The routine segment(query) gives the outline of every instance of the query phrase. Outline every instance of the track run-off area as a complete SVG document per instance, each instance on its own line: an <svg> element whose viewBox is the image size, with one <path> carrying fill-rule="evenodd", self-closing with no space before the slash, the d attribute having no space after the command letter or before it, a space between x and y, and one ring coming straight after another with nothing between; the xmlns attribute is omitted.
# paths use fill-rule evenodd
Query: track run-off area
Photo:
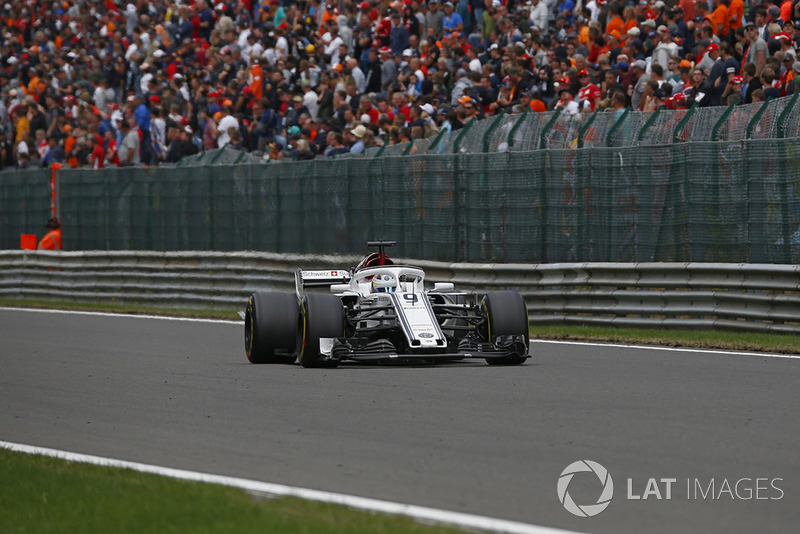
<svg viewBox="0 0 800 534"><path fill-rule="evenodd" d="M800 514L800 359L793 356L581 343L532 341L532 358L522 366L495 367L478 360L422 366L369 366L344 364L337 369L304 369L297 365L251 365L244 356L242 323L232 322L2 308L0 316L0 441L85 455L184 472L208 474L262 484L261 488L303 489L312 498L325 495L371 509L391 503L397 513L440 514L439 520L529 533L560 529L585 532L796 532ZM607 470L608 476L567 468L584 459ZM580 518L567 509L593 515Z"/></svg>

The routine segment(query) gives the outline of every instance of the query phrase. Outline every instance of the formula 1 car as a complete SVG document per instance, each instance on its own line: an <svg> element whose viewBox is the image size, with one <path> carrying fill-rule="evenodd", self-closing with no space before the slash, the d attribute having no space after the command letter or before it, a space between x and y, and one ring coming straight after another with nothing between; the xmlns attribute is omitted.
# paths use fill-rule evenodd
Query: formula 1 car
<svg viewBox="0 0 800 534"><path fill-rule="evenodd" d="M352 270L298 270L295 275L296 293L256 292L249 297L245 314L245 346L248 360L253 363L293 363L297 358L303 367L337 367L341 361L375 362L431 362L483 357L489 364L514 365L523 363L529 356L529 335L527 310L522 296L516 291L492 291L481 297L474 293L455 291L452 283L436 283L432 289L424 290L424 270L413 266L397 265L385 254L385 247L395 245L394 241L375 241L367 244L379 250L368 255ZM327 292L312 292L312 288L323 289Z"/></svg>

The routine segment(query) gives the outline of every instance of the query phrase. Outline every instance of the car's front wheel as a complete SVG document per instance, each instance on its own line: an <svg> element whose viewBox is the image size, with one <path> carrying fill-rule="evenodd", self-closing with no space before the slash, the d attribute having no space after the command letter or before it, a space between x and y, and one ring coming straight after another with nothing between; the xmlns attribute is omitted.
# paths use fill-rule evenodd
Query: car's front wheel
<svg viewBox="0 0 800 534"><path fill-rule="evenodd" d="M330 350L334 338L344 337L345 331L345 312L341 299L337 296L326 294L309 294L304 297L301 306L301 320L298 353L298 358L303 367L334 367L338 366L339 361L331 357Z"/></svg>
<svg viewBox="0 0 800 534"><path fill-rule="evenodd" d="M507 356L499 358L486 358L487 363L494 365L519 365L527 359L529 347L529 327L527 309L523 298L517 291L496 291L487 293L482 303L482 308L485 319L485 333L488 341L500 345L506 345L513 353Z"/></svg>

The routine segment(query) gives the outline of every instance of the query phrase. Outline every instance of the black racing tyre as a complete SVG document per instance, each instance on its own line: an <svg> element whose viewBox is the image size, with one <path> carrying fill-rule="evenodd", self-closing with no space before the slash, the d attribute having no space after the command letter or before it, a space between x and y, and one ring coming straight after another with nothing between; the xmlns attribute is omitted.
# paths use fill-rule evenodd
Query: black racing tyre
<svg viewBox="0 0 800 534"><path fill-rule="evenodd" d="M299 335L298 359L303 367L338 367L338 361L320 353L320 338L340 338L345 336L345 312L341 299L335 295L325 294L309 294L304 297L301 306L301 317Z"/></svg>
<svg viewBox="0 0 800 534"><path fill-rule="evenodd" d="M488 340L493 340L500 336L524 336L524 353L514 354L501 358L486 358L487 363L494 365L518 365L524 362L528 357L529 339L529 326L527 310L523 297L517 292L508 290L491 292L487 293L482 303L482 308L486 318L486 335Z"/></svg>
<svg viewBox="0 0 800 534"><path fill-rule="evenodd" d="M288 293L256 292L249 297L245 315L245 345L247 358L252 363L293 363L296 357L294 353L296 342L299 315L297 298L294 294Z"/></svg>

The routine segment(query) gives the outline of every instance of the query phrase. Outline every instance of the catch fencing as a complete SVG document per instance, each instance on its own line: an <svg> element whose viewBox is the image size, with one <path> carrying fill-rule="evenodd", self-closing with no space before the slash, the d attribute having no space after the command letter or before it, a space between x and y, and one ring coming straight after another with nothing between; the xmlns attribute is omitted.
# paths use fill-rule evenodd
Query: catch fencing
<svg viewBox="0 0 800 534"><path fill-rule="evenodd" d="M586 263L534 265L512 264L465 264L404 260L425 269L428 283L452 281L457 289L479 292L510 288L521 292L527 303L530 325L575 324L669 328L699 328L788 333L800 333L800 266L778 265L678 263ZM95 303L136 304L150 306L236 310L242 310L250 293L257 290L293 292L295 268L346 269L357 261L357 257L312 256L259 253L179 252L99 252L0 251L0 296Z"/></svg>
<svg viewBox="0 0 800 534"><path fill-rule="evenodd" d="M461 130L397 145L370 148L365 153L366 158L418 154L489 153L499 151L511 151L522 152L549 149L553 150L598 147L659 146L686 142L737 141L748 139L779 139L800 137L800 92L791 96L769 100L763 103L671 110L663 107L653 111L611 110L600 110L594 113L564 114L559 110L542 113L506 113L480 120L471 121Z"/></svg>
<svg viewBox="0 0 800 534"><path fill-rule="evenodd" d="M65 250L201 250L320 254L360 254L367 239L396 239L396 255L440 261L514 263L591 262L657 262L800 263L800 119L795 96L760 105L668 111L583 114L569 118L558 113L505 115L472 123L461 131L417 141L421 145L389 147L380 155L265 164L245 160L225 149L170 167L91 169L67 169L57 172ZM42 234L48 215L50 170L0 173L0 248L19 248L19 234Z"/></svg>

